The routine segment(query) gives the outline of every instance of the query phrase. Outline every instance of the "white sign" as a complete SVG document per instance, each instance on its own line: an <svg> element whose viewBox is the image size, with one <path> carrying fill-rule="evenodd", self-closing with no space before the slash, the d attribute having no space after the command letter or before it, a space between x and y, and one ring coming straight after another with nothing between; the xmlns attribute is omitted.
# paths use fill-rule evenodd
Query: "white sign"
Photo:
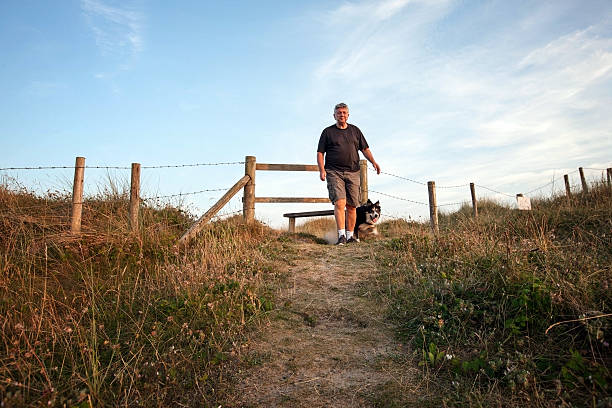
<svg viewBox="0 0 612 408"><path fill-rule="evenodd" d="M530 198L528 197L521 196L517 196L517 202L519 211L520 210L532 210L531 205Z"/></svg>

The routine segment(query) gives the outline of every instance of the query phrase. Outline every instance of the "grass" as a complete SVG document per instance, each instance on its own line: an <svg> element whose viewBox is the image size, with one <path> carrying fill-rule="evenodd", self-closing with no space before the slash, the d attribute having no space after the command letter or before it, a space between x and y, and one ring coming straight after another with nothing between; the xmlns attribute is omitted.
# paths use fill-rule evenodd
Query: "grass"
<svg viewBox="0 0 612 408"><path fill-rule="evenodd" d="M330 231L335 235L334 218L310 220L299 226L297 234L278 233L259 224L245 226L238 217L211 223L187 249L173 246L194 219L189 213L172 206L142 205L139 234L129 232L127 194L113 185L85 201L81 236L69 235L70 198L63 193L51 193L41 197L7 181L0 188L0 396L3 406L159 406L164 405L217 406L225 402L225 379L227 363L239 357L256 366L265 356L241 355L245 331L275 306L273 294L279 275L276 262L291 262L295 241L319 242ZM398 219L380 224L382 238L371 243L379 269L378 290L388 306L388 319L397 327L397 335L415 352L401 357L408 373L419 367L418 379L386 383L371 399L374 406L610 406L612 377L611 329L612 279L612 195L607 185L595 185L587 195L532 200L533 212L519 212L494 202L479 201L479 217L473 220L469 205L452 214L440 214L440 234L432 237L428 225Z"/></svg>
<svg viewBox="0 0 612 408"><path fill-rule="evenodd" d="M534 200L532 212L519 212L491 202L479 204L479 219L473 220L469 206L440 217L440 235L434 239L427 226L406 223L403 235L382 243L378 261L390 284L385 287L389 305L389 318L398 326L398 336L416 349L410 364L420 365L424 400L439 406L610 406L612 386L611 319L612 293L608 287L612 282L612 195L607 185L598 185L588 194L576 196L570 204L565 197ZM416 401L400 389L388 400Z"/></svg>
<svg viewBox="0 0 612 408"><path fill-rule="evenodd" d="M18 186L5 184L0 187L0 338L0 397L3 406L153 406L181 404L188 406L211 406L224 396L220 392L224 361L240 352L244 330L261 315L273 307L270 286L277 276L273 265L283 245L275 232L259 224L246 226L236 218L213 223L205 229L198 240L187 248L175 248L174 243L194 219L188 214L174 207L141 207L140 234L129 232L126 194L110 189L86 200L84 205L82 234L76 237L69 234L70 197L55 193L39 197Z"/></svg>

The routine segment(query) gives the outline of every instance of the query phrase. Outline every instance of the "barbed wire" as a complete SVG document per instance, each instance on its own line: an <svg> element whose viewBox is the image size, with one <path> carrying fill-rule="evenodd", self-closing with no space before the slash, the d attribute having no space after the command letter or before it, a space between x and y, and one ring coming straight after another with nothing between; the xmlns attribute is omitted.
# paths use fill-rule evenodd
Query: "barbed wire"
<svg viewBox="0 0 612 408"><path fill-rule="evenodd" d="M529 194L548 186L556 182L561 180L561 177L554 177L553 180L541 186L531 190L529 192L525 193L525 195L529 195ZM577 172L579 172L579 170L575 170L567 174L568 176Z"/></svg>
<svg viewBox="0 0 612 408"><path fill-rule="evenodd" d="M582 168L585 170L590 170L601 171L605 171L608 169L596 168Z"/></svg>
<svg viewBox="0 0 612 408"><path fill-rule="evenodd" d="M548 183L536 188L529 191L530 192L525 193L525 195L528 195L534 192L542 189L554 183L558 180L552 180L552 181Z"/></svg>
<svg viewBox="0 0 612 408"><path fill-rule="evenodd" d="M464 184L449 186L437 185L436 183L436 188L446 189L457 188L469 187L469 184Z"/></svg>
<svg viewBox="0 0 612 408"><path fill-rule="evenodd" d="M213 192L226 191L230 189L228 188L218 188L214 189L207 189L193 192L185 193L179 193L175 194L158 196L148 197L141 197L142 202L143 201L158 200L164 198L169 198L180 197L184 196L195 195L207 192Z"/></svg>
<svg viewBox="0 0 612 408"><path fill-rule="evenodd" d="M211 166L232 165L245 164L245 161L240 161L236 162L229 162L207 163L184 164L174 165L170 165L148 166L141 166L142 169L154 169L171 168L194 167Z"/></svg>
<svg viewBox="0 0 612 408"><path fill-rule="evenodd" d="M368 190L368 192L372 192L373 193L378 194L392 198L396 199L413 203L423 205L427 205L429 204L425 203L408 199L391 195L384 193L372 190Z"/></svg>
<svg viewBox="0 0 612 408"><path fill-rule="evenodd" d="M468 201L464 201L460 202L448 203L441 204L437 204L437 207L451 206L456 205L462 205L466 203Z"/></svg>
<svg viewBox="0 0 612 408"><path fill-rule="evenodd" d="M511 195L500 191L495 190L485 186L475 184L476 187L482 188L490 191L493 192L507 196L513 198L515 198L515 195Z"/></svg>
<svg viewBox="0 0 612 408"><path fill-rule="evenodd" d="M243 209L228 213L218 214L210 218L213 219L226 216L235 215L243 212Z"/></svg>
<svg viewBox="0 0 612 408"><path fill-rule="evenodd" d="M92 166L86 165L88 166L49 166L27 167L14 167L0 168L0 171L13 170L37 170L58 169L120 169L124 170L127 169L131 169L131 167L119 166Z"/></svg>
<svg viewBox="0 0 612 408"><path fill-rule="evenodd" d="M115 169L127 170L131 169L131 166L98 166L100 165L93 166L88 165L84 166L46 166L24 167L10 167L0 168L0 171L15 170L38 170L61 169ZM207 163L182 164L176 165L141 166L141 169L153 169L170 168L193 167L211 166L232 165L245 164L243 160L238 162L229 162Z"/></svg>
<svg viewBox="0 0 612 408"><path fill-rule="evenodd" d="M425 185L427 184L419 181L418 181L405 177L401 176L386 172L381 171L380 174L388 175L393 177L411 182L417 184L421 185ZM368 170L375 171L377 170L372 167L369 167L368 165Z"/></svg>

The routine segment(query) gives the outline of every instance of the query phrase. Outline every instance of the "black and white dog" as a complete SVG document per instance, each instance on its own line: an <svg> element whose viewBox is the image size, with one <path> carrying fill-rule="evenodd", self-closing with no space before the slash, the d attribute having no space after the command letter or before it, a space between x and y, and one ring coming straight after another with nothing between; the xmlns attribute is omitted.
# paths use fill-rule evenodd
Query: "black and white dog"
<svg viewBox="0 0 612 408"><path fill-rule="evenodd" d="M354 237L358 242L360 238L364 238L370 235L378 236L378 232L376 227L376 223L379 219L381 215L381 208L379 202L373 203L369 199L366 203L356 209L356 222L354 232Z"/></svg>

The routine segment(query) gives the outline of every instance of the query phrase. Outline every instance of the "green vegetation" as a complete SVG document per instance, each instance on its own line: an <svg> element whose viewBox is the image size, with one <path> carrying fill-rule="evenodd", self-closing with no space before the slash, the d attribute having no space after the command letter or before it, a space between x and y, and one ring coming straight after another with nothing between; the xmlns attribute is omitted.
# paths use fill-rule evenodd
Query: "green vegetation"
<svg viewBox="0 0 612 408"><path fill-rule="evenodd" d="M260 315L274 307L269 285L276 279L273 264L284 244L277 240L277 234L260 224L245 226L237 218L212 223L189 248L174 248L175 242L193 220L187 213L175 208L142 206L140 234L129 233L126 195L107 192L86 201L83 216L83 233L77 238L69 234L70 199L58 194L38 197L22 188L0 186L0 357L0 398L3 406L168 406L180 403L186 406L211 406L222 397L220 389L223 361L240 352L245 328Z"/></svg>
<svg viewBox="0 0 612 408"><path fill-rule="evenodd" d="M275 307L274 292L280 263L291 263L296 250L294 241L318 242L335 227L332 219L311 220L301 225L297 234L279 234L259 224L244 226L239 217L211 223L187 249L173 246L194 218L178 208L142 205L140 233L129 232L126 195L113 188L85 201L82 235L69 235L70 198L53 192L42 198L16 186L0 187L0 396L3 406L159 406L164 405L211 406L225 403L227 363L241 356L248 367L260 364L262 356L243 354L245 329ZM370 245L381 274L367 292L378 293L387 302L389 319L397 328L397 335L414 351L400 357L411 380L385 383L371 399L374 406L581 406L603 407L612 404L611 306L612 302L612 195L608 186L600 185L568 202L564 197L534 200L532 212L519 212L493 202L479 202L480 217L472 219L470 206L440 217L440 235L434 238L427 225L401 220L385 222L378 228L384 238L358 244Z"/></svg>
<svg viewBox="0 0 612 408"><path fill-rule="evenodd" d="M612 291L608 288L612 281L612 194L607 186L601 185L570 203L563 197L533 201L533 212L518 212L490 202L480 206L480 217L475 221L468 206L455 213L440 217L441 232L436 239L431 235L427 226L407 223L403 235L381 243L379 263L387 275L385 288L389 301L389 316L398 326L398 335L417 350L408 363L420 365L425 392L420 398L435 405L465 406L609 406L612 402L612 354L609 346L612 341ZM389 401L395 401L402 392L400 387ZM404 398L413 401L415 397L404 393Z"/></svg>

